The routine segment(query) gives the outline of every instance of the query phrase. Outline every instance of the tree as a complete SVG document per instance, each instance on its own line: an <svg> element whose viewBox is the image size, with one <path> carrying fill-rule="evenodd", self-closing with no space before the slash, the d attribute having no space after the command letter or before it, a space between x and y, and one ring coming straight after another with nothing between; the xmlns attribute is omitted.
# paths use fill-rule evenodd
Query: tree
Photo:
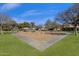
<svg viewBox="0 0 79 59"><path fill-rule="evenodd" d="M36 28L36 26L34 22L31 22L30 24L30 28Z"/></svg>
<svg viewBox="0 0 79 59"><path fill-rule="evenodd" d="M10 29L11 28L12 30L13 25L17 22L14 21L8 16L4 14L0 14L0 29L2 34L3 34L3 30Z"/></svg>
<svg viewBox="0 0 79 59"><path fill-rule="evenodd" d="M51 21L51 20L48 19L45 24L46 25L44 25L47 30L53 30L55 28L56 24L56 23Z"/></svg>
<svg viewBox="0 0 79 59"><path fill-rule="evenodd" d="M27 27L29 28L30 26L31 25L27 22L22 22L24 23L19 23L18 25L19 29Z"/></svg>
<svg viewBox="0 0 79 59"><path fill-rule="evenodd" d="M79 24L79 4L75 4L66 10L57 15L55 20L61 21L63 25L65 23L70 24L74 26L74 31L76 36L77 34L77 27Z"/></svg>
<svg viewBox="0 0 79 59"><path fill-rule="evenodd" d="M39 30L44 26L40 24L36 26L36 30Z"/></svg>

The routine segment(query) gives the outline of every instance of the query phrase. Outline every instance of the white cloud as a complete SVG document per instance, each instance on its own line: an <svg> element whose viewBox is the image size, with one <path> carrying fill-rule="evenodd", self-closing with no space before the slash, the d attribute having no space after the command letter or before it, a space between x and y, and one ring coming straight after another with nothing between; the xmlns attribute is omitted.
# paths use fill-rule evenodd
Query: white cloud
<svg viewBox="0 0 79 59"><path fill-rule="evenodd" d="M13 9L21 5L17 3L6 3L8 4L4 4L1 8L1 11L5 11Z"/></svg>
<svg viewBox="0 0 79 59"><path fill-rule="evenodd" d="M52 16L47 16L43 17L43 15L46 15L54 13L55 10L49 10L45 11L35 10L29 10L27 11L26 11L22 13L17 16L14 17L15 21L19 23L22 22L26 22L24 21L29 22L34 22L38 24L42 24L41 23L43 24L49 19L53 21L54 21L54 16L50 15ZM37 17L31 18L31 16L35 16L38 15ZM42 15L42 17L38 16L41 15ZM38 21L39 20L41 21Z"/></svg>
<svg viewBox="0 0 79 59"><path fill-rule="evenodd" d="M24 19L19 18L15 17L13 17L11 18L17 22L17 23L24 22Z"/></svg>
<svg viewBox="0 0 79 59"><path fill-rule="evenodd" d="M56 14L58 11L58 9L56 13L56 10L47 10L43 11L39 10L27 10L29 11L25 11L19 15L17 16L24 17L34 16L41 15L46 15L50 14L48 15L52 14Z"/></svg>
<svg viewBox="0 0 79 59"><path fill-rule="evenodd" d="M31 10L23 12L20 16L22 17L26 17L35 15L39 15L42 14L40 11L36 10Z"/></svg>
<svg viewBox="0 0 79 59"><path fill-rule="evenodd" d="M27 19L28 18L24 19L24 18L12 17L12 19L18 23L27 22L33 22L35 20Z"/></svg>

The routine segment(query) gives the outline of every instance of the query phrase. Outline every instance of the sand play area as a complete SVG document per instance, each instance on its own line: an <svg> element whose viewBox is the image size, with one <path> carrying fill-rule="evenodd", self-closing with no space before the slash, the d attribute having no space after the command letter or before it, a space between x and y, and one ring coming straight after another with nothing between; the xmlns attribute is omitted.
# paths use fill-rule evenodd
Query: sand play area
<svg viewBox="0 0 79 59"><path fill-rule="evenodd" d="M34 32L18 32L14 34L12 34L22 41L27 43L34 48L35 48L40 51L43 51L44 50L55 43L64 38L66 35L56 35L52 34L52 35L43 31L38 31Z"/></svg>
<svg viewBox="0 0 79 59"><path fill-rule="evenodd" d="M41 31L38 31L34 32L19 32L16 34L20 34L18 35L29 37L30 39L39 40L49 40L47 39L52 38L52 35L50 34L46 34L45 32Z"/></svg>

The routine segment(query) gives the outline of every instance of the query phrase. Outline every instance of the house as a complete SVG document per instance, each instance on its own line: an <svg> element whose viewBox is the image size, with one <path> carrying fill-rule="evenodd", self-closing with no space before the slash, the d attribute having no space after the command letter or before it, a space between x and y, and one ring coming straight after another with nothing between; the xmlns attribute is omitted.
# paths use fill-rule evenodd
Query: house
<svg viewBox="0 0 79 59"><path fill-rule="evenodd" d="M47 31L46 27L44 26L43 26L38 30L43 31Z"/></svg>
<svg viewBox="0 0 79 59"><path fill-rule="evenodd" d="M65 29L66 27L69 28L73 28L75 27L71 24L65 24L63 25ZM77 25L77 28L79 28L79 25Z"/></svg>
<svg viewBox="0 0 79 59"><path fill-rule="evenodd" d="M26 32L29 31L35 31L35 28L31 28L25 27L26 28L22 28L22 31Z"/></svg>
<svg viewBox="0 0 79 59"><path fill-rule="evenodd" d="M61 25L63 26L62 29L69 30L74 30L74 26L71 24L63 24L65 25ZM77 25L77 30L79 30L79 25Z"/></svg>
<svg viewBox="0 0 79 59"><path fill-rule="evenodd" d="M21 29L23 30L21 31L24 31L25 32L30 30L30 28L26 27Z"/></svg>

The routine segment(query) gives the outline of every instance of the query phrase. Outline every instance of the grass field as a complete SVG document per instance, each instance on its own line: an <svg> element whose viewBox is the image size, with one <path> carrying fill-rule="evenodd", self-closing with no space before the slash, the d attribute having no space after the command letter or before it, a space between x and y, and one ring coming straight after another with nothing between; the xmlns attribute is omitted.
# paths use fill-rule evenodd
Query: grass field
<svg viewBox="0 0 79 59"><path fill-rule="evenodd" d="M79 55L79 36L77 37L73 35L70 35L66 37L62 40L61 40L48 48L44 51L42 52L39 51L34 48L33 48L24 42L21 41L15 37L9 34L4 34L6 35L0 35L0 55L6 55L17 56L17 55L21 56L25 55L26 56L51 56L55 55L53 56L58 55L58 56L61 55L68 55L66 56L71 55Z"/></svg>

